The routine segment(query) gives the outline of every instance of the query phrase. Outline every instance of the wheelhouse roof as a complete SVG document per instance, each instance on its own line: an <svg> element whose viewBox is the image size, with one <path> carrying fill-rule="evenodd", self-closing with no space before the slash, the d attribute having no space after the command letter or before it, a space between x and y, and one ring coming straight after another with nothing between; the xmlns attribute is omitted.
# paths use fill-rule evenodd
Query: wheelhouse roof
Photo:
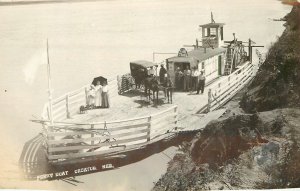
<svg viewBox="0 0 300 191"><path fill-rule="evenodd" d="M130 62L130 66L138 66L146 68L153 66L157 66L158 65L154 63L149 61L143 60L136 60L138 61L134 61Z"/></svg>
<svg viewBox="0 0 300 191"><path fill-rule="evenodd" d="M225 23L207 23L209 24L199 25L199 26L203 28L219 27L221 27L225 25Z"/></svg>
<svg viewBox="0 0 300 191"><path fill-rule="evenodd" d="M170 62L191 62L192 60L196 60L200 62L206 60L211 57L218 55L226 51L226 49L224 48L213 48L215 49L210 48L206 48L206 53L205 53L203 48L195 50L193 50L188 52L188 56L184 57L179 57L177 56L166 59Z"/></svg>

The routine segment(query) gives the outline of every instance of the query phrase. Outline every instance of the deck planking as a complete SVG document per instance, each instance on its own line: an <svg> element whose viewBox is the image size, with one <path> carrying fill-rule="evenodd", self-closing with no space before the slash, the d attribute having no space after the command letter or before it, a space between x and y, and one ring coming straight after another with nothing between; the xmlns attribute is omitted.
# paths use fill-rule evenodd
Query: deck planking
<svg viewBox="0 0 300 191"><path fill-rule="evenodd" d="M169 101L164 96L164 94L161 90L159 93L159 99L157 104L152 101L151 102L145 97L143 92L137 90L133 90L124 94L125 95L119 95L117 91L113 91L109 92L111 108L92 109L83 114L77 114L73 115L70 119L66 119L65 122L84 123L93 123L106 121L106 122L118 120L124 120L137 117L149 116L165 110L175 105L179 106L178 107L178 113L179 127L184 128L195 129L196 121L202 120L201 117L194 115L202 108L208 104L208 89L217 83L224 78L222 76L214 81L210 84L206 86L203 94L196 94L196 92L173 92L173 100L172 104L167 102Z"/></svg>

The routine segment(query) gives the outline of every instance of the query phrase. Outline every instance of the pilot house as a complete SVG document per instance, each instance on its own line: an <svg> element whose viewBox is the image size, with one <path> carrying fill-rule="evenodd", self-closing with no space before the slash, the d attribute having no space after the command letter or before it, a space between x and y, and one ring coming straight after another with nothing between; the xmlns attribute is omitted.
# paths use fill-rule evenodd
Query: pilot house
<svg viewBox="0 0 300 191"><path fill-rule="evenodd" d="M195 68L199 71L203 71L206 77L206 83L213 80L224 74L225 63L226 59L226 48L223 48L224 45L223 30L224 23L215 23L212 19L212 22L204 25L200 25L202 32L202 46L198 46L198 41L196 41L196 45L193 44L194 50L188 52L185 48L181 48L177 56L166 59L167 67L168 72L172 80L175 82L175 74L176 70L181 70L182 72L187 68L191 69Z"/></svg>

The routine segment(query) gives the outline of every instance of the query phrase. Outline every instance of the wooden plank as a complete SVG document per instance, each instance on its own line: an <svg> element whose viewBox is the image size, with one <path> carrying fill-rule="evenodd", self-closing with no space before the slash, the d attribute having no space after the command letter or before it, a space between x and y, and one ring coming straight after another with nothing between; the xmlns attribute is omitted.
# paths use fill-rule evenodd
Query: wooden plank
<svg viewBox="0 0 300 191"><path fill-rule="evenodd" d="M49 147L48 152L68 151L81 150L87 149L91 149L105 146L109 146L121 144L127 144L131 142L140 141L141 141L145 139L146 142L147 136L148 135L145 135L141 136L132 138L124 139L116 141L102 143L96 144L92 146L93 145L89 145L73 146L69 146L53 147Z"/></svg>
<svg viewBox="0 0 300 191"><path fill-rule="evenodd" d="M226 98L227 95L230 94L231 91L238 86L238 83L236 83L234 84L224 91L219 94L221 95L214 97L212 95L212 98L210 106L212 108L217 104L221 105L222 100L225 98Z"/></svg>
<svg viewBox="0 0 300 191"><path fill-rule="evenodd" d="M91 141L95 141L107 139L120 138L129 136L133 135L137 135L142 133L146 133L150 130L146 129L141 129L143 130L138 130L131 132L122 133L113 135L98 135L94 133L90 133L92 137L86 138L69 139L51 140L47 140L47 144L50 145L62 144L73 143L87 142Z"/></svg>
<svg viewBox="0 0 300 191"><path fill-rule="evenodd" d="M95 128L92 130L96 130L100 132L113 132L126 129L127 130L137 128L145 127L149 125L149 124L150 123L146 122L144 123L143 123L131 125L122 126L113 128L103 129L99 129ZM90 130L92 129L77 129L83 131L84 130L86 130L86 132L56 132L48 133L48 136L61 136L74 135L91 134L91 131L87 131ZM75 131L76 129L71 129Z"/></svg>
<svg viewBox="0 0 300 191"><path fill-rule="evenodd" d="M75 103L80 103L85 104L85 97L79 97L81 98L73 99L69 99L69 104L72 105L77 104Z"/></svg>
<svg viewBox="0 0 300 191"><path fill-rule="evenodd" d="M172 132L172 131L176 126L176 124L170 124L170 128L161 129L157 130L156 131L151 133L151 140L156 138L160 136L162 136L168 133L175 133L175 131Z"/></svg>
<svg viewBox="0 0 300 191"><path fill-rule="evenodd" d="M53 107L53 111L52 112L53 114L56 113L60 112L65 110L65 103L65 102L61 104L63 105L55 105L57 106Z"/></svg>
<svg viewBox="0 0 300 191"><path fill-rule="evenodd" d="M65 97L61 97L61 98L53 100L52 105L54 106L65 100Z"/></svg>
<svg viewBox="0 0 300 191"><path fill-rule="evenodd" d="M83 90L79 90L81 91L75 94L68 94L68 95L71 99L75 99L79 97L85 97L85 89L81 89Z"/></svg>
<svg viewBox="0 0 300 191"><path fill-rule="evenodd" d="M47 154L49 160L64 159L70 159L87 157L92 156L100 156L102 157L109 156L126 152L139 149L144 147L147 145L152 144L161 140L174 136L174 134L165 134L150 140L149 142L135 144L133 145L129 145L125 147L121 147L109 148L107 150L101 151L86 152L80 153L72 153L57 155L49 155Z"/></svg>
<svg viewBox="0 0 300 191"><path fill-rule="evenodd" d="M219 96L214 98L211 104L211 107L212 109L215 108L216 105L218 105L218 107L222 106L224 102L224 99L227 99L225 98L233 92L233 91L239 87L239 84L237 83L235 84L232 86L231 86Z"/></svg>
<svg viewBox="0 0 300 191"><path fill-rule="evenodd" d="M229 75L228 77L229 77L234 75L240 71L244 70L245 68L250 66L251 68L252 66L253 65L249 62L244 62L246 63L242 65L242 67L237 70ZM219 83L222 84L227 81L228 81L228 78L224 78L220 80L217 84L213 85L209 88L213 89L217 88L215 87L218 86Z"/></svg>
<svg viewBox="0 0 300 191"><path fill-rule="evenodd" d="M176 105L174 106L173 106L163 111L156 113L152 115L151 116L151 117L155 117L165 113L169 111L174 110L175 107L176 109L177 105Z"/></svg>
<svg viewBox="0 0 300 191"><path fill-rule="evenodd" d="M163 128L166 126L169 126L167 125L175 123L176 116L175 115L173 120L166 120L162 122L158 123L156 123L152 124L152 130Z"/></svg>
<svg viewBox="0 0 300 191"><path fill-rule="evenodd" d="M69 104L69 97L67 94L66 99L66 118L70 118Z"/></svg>
<svg viewBox="0 0 300 191"><path fill-rule="evenodd" d="M220 92L219 90L219 95L214 98L216 99L220 99L218 100L222 99L222 97L226 96L231 89L237 87L235 86L239 86L241 84L241 80L242 81L248 76L250 76L250 74L248 75L241 76L243 77L237 81L235 81L237 82ZM216 104L214 103L213 102L215 101L215 100L212 101L212 105Z"/></svg>
<svg viewBox="0 0 300 191"><path fill-rule="evenodd" d="M221 116L226 112L226 109L222 109L218 110L212 111L206 114L202 117L197 120L194 120L193 123L190 124L182 129L179 130L179 133L184 132L193 131L197 131L204 128L207 124L213 120L215 120L219 118Z"/></svg>
<svg viewBox="0 0 300 191"><path fill-rule="evenodd" d="M175 127L176 127L177 124L173 122L174 123L169 123L166 125L161 125L161 126L154 129L153 127L152 132L158 132L162 130L167 131L167 130L171 130Z"/></svg>
<svg viewBox="0 0 300 191"><path fill-rule="evenodd" d="M120 126L114 127L108 129L110 132L128 129L130 129L144 127L148 126L149 124L149 122L143 122L145 123L133 124Z"/></svg>
<svg viewBox="0 0 300 191"><path fill-rule="evenodd" d="M118 147L114 148L109 148L108 150L100 151L89 152L77 153L72 153L56 155L48 154L48 158L49 160L64 159L78 158L85 157L100 155L111 154L118 151L123 151L126 149L123 147Z"/></svg>
<svg viewBox="0 0 300 191"><path fill-rule="evenodd" d="M246 84L253 78L252 76L248 76L244 81L243 79L243 83L239 86L240 87L236 89L229 93L231 94L222 100L222 104L226 103L226 102L232 98L236 93L237 92L245 86L245 84ZM216 109L220 107L221 106L214 106L214 109Z"/></svg>
<svg viewBox="0 0 300 191"><path fill-rule="evenodd" d="M160 128L154 129L152 129L153 134L154 133L162 132L166 131L164 132L169 131L175 128L176 126L176 124L175 123L171 123L169 124L167 125L169 126L164 126Z"/></svg>
<svg viewBox="0 0 300 191"><path fill-rule="evenodd" d="M148 122L147 131L148 129L147 134L147 141L150 141L151 127L151 116L149 116L148 118Z"/></svg>
<svg viewBox="0 0 300 191"><path fill-rule="evenodd" d="M173 117L175 117L179 114L172 112L174 113L169 113L165 115L160 117L161 118L152 119L152 124L156 124L163 121L167 119L169 119Z"/></svg>

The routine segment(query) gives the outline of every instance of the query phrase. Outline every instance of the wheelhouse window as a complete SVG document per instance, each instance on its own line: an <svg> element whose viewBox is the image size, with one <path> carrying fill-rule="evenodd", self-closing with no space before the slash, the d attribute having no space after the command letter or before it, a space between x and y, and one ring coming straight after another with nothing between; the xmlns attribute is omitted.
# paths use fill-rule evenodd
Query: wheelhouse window
<svg viewBox="0 0 300 191"><path fill-rule="evenodd" d="M214 36L213 37L217 36L217 29L215 28L210 28L210 36Z"/></svg>

